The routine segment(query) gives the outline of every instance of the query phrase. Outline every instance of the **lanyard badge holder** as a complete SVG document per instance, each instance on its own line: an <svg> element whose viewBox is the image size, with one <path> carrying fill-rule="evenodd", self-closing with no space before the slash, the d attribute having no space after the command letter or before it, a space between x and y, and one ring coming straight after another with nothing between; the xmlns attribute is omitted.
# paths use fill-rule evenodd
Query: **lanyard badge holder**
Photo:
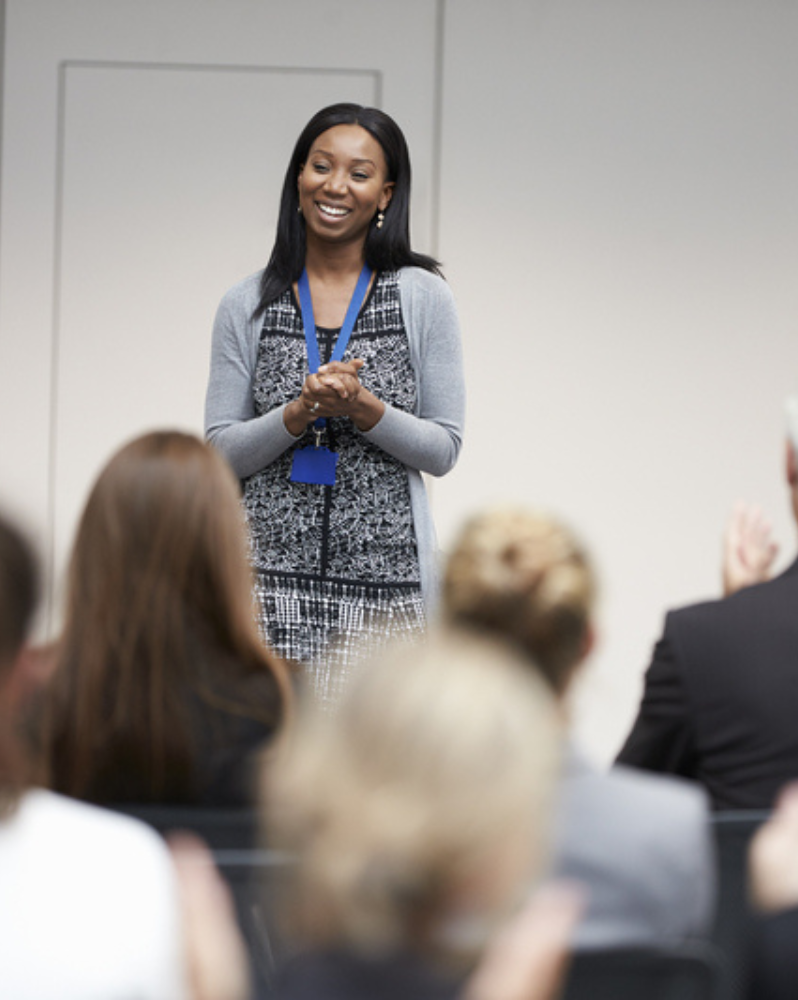
<svg viewBox="0 0 798 1000"><path fill-rule="evenodd" d="M315 441L313 446L302 448L295 451L289 480L300 483L331 486L335 484L338 455L322 444L326 428L326 419L320 417L312 424ZM342 360L372 277L372 270L364 264L348 307L344 322L330 357L330 362ZM301 312L306 343L309 370L315 374L321 365L314 316L307 272L304 268L298 283Z"/></svg>

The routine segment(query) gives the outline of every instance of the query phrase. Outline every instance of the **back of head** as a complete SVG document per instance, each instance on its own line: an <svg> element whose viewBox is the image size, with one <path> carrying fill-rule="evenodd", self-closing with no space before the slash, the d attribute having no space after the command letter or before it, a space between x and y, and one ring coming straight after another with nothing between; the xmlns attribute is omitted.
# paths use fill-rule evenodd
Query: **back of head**
<svg viewBox="0 0 798 1000"><path fill-rule="evenodd" d="M12 706L7 703L7 681L27 638L37 603L39 585L38 566L31 547L19 531L4 517L0 514L0 812L8 809L14 802L25 781L25 767L20 748L14 739L15 725Z"/></svg>
<svg viewBox="0 0 798 1000"><path fill-rule="evenodd" d="M10 668L20 651L27 637L38 598L39 581L37 564L30 545L19 531L4 516L0 515L0 678Z"/></svg>
<svg viewBox="0 0 798 1000"><path fill-rule="evenodd" d="M478 514L466 523L453 547L445 569L443 585L443 608L449 619L494 633L517 645L534 660L556 692L563 693L586 648L595 594L595 579L585 551L565 527L544 513L518 508L499 508Z"/></svg>
<svg viewBox="0 0 798 1000"><path fill-rule="evenodd" d="M298 932L314 943L334 944L361 952L412 947L446 952L446 934L453 922L473 917L486 924L503 914L515 892L534 872L544 853L545 822L559 755L559 735L551 697L544 686L507 647L479 636L452 631L413 645L396 646L355 674L335 714L306 706L293 735L287 757L273 774L268 796L275 840L299 855L299 883L294 901Z"/></svg>
<svg viewBox="0 0 798 1000"><path fill-rule="evenodd" d="M191 709L195 698L213 698L228 682L255 673L270 675L281 692L264 710L276 726L275 706L288 691L279 666L263 647L253 616L251 573L237 481L222 456L195 436L177 431L158 431L137 438L118 450L101 472L89 496L77 532L69 570L66 616L50 703L51 782L60 791L105 802L116 793L102 788L101 766L116 789L115 770L136 778L141 801L178 794L191 767ZM244 714L258 715L258 706L243 706Z"/></svg>
<svg viewBox="0 0 798 1000"><path fill-rule="evenodd" d="M794 393L785 399L785 408L787 423L787 430L788 440L794 452L798 453L798 393Z"/></svg>
<svg viewBox="0 0 798 1000"><path fill-rule="evenodd" d="M787 444L788 448L787 465L787 479L792 492L794 515L798 521L798 392L788 397L785 401L785 407L787 427Z"/></svg>
<svg viewBox="0 0 798 1000"><path fill-rule="evenodd" d="M221 455L194 436L177 431L159 431L140 436L117 451L100 474L90 494L78 528L70 566L67 616L70 624L91 619L91 628L99 628L109 644L117 645L125 634L175 632L175 623L165 620L174 615L197 617L218 633L227 630L249 610L249 574L237 482Z"/></svg>

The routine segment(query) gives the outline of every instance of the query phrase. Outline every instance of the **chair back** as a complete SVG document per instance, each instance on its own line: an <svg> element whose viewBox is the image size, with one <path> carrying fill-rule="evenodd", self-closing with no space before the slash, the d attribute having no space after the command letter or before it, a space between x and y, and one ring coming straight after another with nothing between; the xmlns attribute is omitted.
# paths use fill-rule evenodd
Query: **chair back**
<svg viewBox="0 0 798 1000"><path fill-rule="evenodd" d="M110 807L141 820L154 828L163 835L179 830L191 831L201 837L211 850L250 850L258 847L259 814L255 808L211 808L154 804L124 805Z"/></svg>
<svg viewBox="0 0 798 1000"><path fill-rule="evenodd" d="M722 972L720 959L713 946L696 944L669 948L628 947L610 948L593 951L577 951L573 957L561 1000L722 1000Z"/></svg>
<svg viewBox="0 0 798 1000"><path fill-rule="evenodd" d="M145 822L164 836L174 831L190 831L201 837L211 850L216 867L231 890L239 926L247 946L254 985L258 996L268 995L273 984L276 965L286 950L272 910L272 901L280 895L281 880L287 877L293 864L291 855L259 847L259 813L254 809L203 808L147 804L119 806L116 810Z"/></svg>
<svg viewBox="0 0 798 1000"><path fill-rule="evenodd" d="M748 851L753 834L771 816L768 811L761 810L716 812L711 820L716 849L718 872L718 884L716 913L711 938L723 957L727 972L727 982L724 993L728 1000L741 1000L747 995L750 964L750 950L754 917L749 904L747 889Z"/></svg>

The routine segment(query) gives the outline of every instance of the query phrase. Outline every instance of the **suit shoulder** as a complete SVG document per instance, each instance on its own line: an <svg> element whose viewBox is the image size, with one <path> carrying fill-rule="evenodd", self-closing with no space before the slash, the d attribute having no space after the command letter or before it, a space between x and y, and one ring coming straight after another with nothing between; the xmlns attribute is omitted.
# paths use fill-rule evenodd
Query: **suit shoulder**
<svg viewBox="0 0 798 1000"><path fill-rule="evenodd" d="M754 611L782 615L783 601L793 602L798 599L798 573L794 564L784 573L771 580L744 588L728 597L698 602L670 610L666 616L665 631L709 623L729 624L746 622L748 613Z"/></svg>

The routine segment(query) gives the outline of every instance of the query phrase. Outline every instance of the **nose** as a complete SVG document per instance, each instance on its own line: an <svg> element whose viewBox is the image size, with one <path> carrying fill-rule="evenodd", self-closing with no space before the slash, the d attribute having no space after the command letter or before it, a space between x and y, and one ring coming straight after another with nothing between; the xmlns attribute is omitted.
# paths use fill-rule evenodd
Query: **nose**
<svg viewBox="0 0 798 1000"><path fill-rule="evenodd" d="M325 190L331 193L341 195L345 194L347 189L347 176L345 171L341 170L333 170L326 176L325 185Z"/></svg>

